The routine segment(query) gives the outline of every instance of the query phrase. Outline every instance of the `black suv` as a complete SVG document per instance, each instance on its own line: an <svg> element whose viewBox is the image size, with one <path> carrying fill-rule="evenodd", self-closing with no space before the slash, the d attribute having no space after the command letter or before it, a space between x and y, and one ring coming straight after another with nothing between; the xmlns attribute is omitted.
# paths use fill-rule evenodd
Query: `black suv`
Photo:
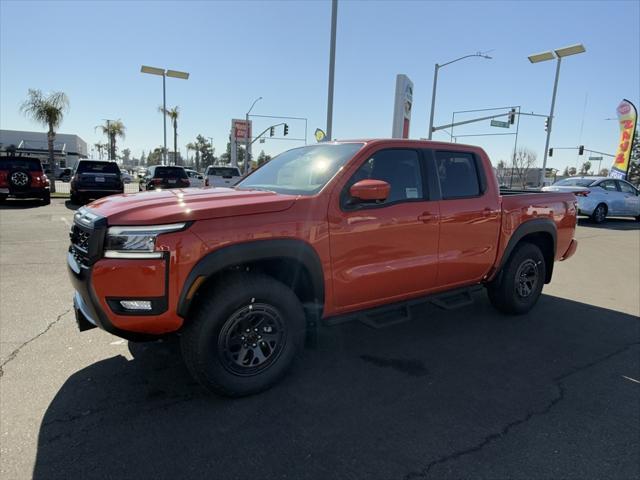
<svg viewBox="0 0 640 480"><path fill-rule="evenodd" d="M185 188L190 186L190 181L184 168L180 166L151 166L148 173L140 182L139 187L140 191L147 190L178 188Z"/></svg>
<svg viewBox="0 0 640 480"><path fill-rule="evenodd" d="M9 197L20 198L38 198L46 205L50 203L50 184L39 159L26 157L12 156L4 156L0 158L0 201L3 202Z"/></svg>
<svg viewBox="0 0 640 480"><path fill-rule="evenodd" d="M89 199L94 199L114 194L120 194L124 193L124 185L119 167L115 162L91 160L80 160L78 163L70 184L71 203L80 204Z"/></svg>

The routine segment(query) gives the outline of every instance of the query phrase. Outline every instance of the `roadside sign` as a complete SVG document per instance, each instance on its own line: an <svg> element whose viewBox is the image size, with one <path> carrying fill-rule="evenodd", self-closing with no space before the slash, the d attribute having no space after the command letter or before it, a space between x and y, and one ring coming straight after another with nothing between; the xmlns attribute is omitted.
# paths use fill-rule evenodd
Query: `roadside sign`
<svg viewBox="0 0 640 480"><path fill-rule="evenodd" d="M599 161L603 160L603 157L601 156L592 156L588 157L588 160L592 161Z"/></svg>
<svg viewBox="0 0 640 480"><path fill-rule="evenodd" d="M505 121L491 120L490 125L494 127L509 128L509 122Z"/></svg>
<svg viewBox="0 0 640 480"><path fill-rule="evenodd" d="M249 121L238 119L232 119L232 134L234 138L238 140L242 139L251 138L251 121Z"/></svg>

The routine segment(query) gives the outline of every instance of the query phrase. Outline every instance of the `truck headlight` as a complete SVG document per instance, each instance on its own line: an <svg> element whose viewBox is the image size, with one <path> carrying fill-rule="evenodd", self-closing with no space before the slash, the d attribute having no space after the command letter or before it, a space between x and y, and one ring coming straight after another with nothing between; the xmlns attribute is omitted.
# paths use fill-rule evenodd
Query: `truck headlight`
<svg viewBox="0 0 640 480"><path fill-rule="evenodd" d="M178 231L185 228L186 223L171 224L152 226L117 226L108 228L107 233L104 256L107 258L147 259L152 258L162 258L162 252L155 251L155 246L158 235Z"/></svg>

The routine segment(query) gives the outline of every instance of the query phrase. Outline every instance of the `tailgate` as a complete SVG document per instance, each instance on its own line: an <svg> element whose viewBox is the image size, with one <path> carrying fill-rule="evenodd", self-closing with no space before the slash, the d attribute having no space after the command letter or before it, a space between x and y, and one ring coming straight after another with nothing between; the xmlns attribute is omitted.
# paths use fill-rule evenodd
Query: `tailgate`
<svg viewBox="0 0 640 480"><path fill-rule="evenodd" d="M111 173L96 173L93 172L89 173L81 173L78 182L78 188L90 188L110 190L116 190L121 188L121 181L119 175Z"/></svg>

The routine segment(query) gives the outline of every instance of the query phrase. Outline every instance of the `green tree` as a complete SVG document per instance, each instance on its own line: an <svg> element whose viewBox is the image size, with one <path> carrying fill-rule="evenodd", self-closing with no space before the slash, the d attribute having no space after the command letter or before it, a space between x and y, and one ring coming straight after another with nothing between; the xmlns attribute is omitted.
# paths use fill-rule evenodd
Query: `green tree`
<svg viewBox="0 0 640 480"><path fill-rule="evenodd" d="M264 150L261 150L261 151L257 159L257 166L259 167L271 160L272 157L269 155L265 154Z"/></svg>
<svg viewBox="0 0 640 480"><path fill-rule="evenodd" d="M160 146L161 147L157 147L151 151L150 151L148 156L146 160L147 166L150 166L159 165L162 163L164 147Z"/></svg>
<svg viewBox="0 0 640 480"><path fill-rule="evenodd" d="M581 175L587 175L591 168L591 162L589 161L587 161L582 164L582 166L580 172Z"/></svg>
<svg viewBox="0 0 640 480"><path fill-rule="evenodd" d="M147 161L146 156L144 151L143 149L140 159L140 164L141 166L145 166Z"/></svg>
<svg viewBox="0 0 640 480"><path fill-rule="evenodd" d="M50 93L46 95L39 90L29 88L27 98L21 106L21 111L28 117L34 121L48 127L47 137L49 158L49 163L54 179L57 168L57 164L54 153L54 144L56 132L63 120L65 114L69 108L69 100L65 93L59 91ZM51 185L51 192L55 192L55 182L52 178Z"/></svg>
<svg viewBox="0 0 640 480"><path fill-rule="evenodd" d="M122 152L122 160L123 164L129 164L131 161L131 156L130 158L131 152L132 151L128 148L124 148Z"/></svg>
<svg viewBox="0 0 640 480"><path fill-rule="evenodd" d="M564 170L562 175L566 177L570 175L569 172L569 168L567 165Z"/></svg>
<svg viewBox="0 0 640 480"><path fill-rule="evenodd" d="M179 163L177 151L177 121L180 115L179 106L177 106L165 110L161 105L159 108L160 113L166 114L171 120L173 128L174 134L174 163L177 164Z"/></svg>
<svg viewBox="0 0 640 480"><path fill-rule="evenodd" d="M576 167L570 167L568 171L570 176L575 176L577 174L577 170Z"/></svg>
<svg viewBox="0 0 640 480"><path fill-rule="evenodd" d="M125 131L126 129L122 121L119 119L117 120L109 121L105 121L105 124L97 126L96 129L100 129L103 134L107 136L108 144L109 160L116 161L117 142L117 138L125 139Z"/></svg>

